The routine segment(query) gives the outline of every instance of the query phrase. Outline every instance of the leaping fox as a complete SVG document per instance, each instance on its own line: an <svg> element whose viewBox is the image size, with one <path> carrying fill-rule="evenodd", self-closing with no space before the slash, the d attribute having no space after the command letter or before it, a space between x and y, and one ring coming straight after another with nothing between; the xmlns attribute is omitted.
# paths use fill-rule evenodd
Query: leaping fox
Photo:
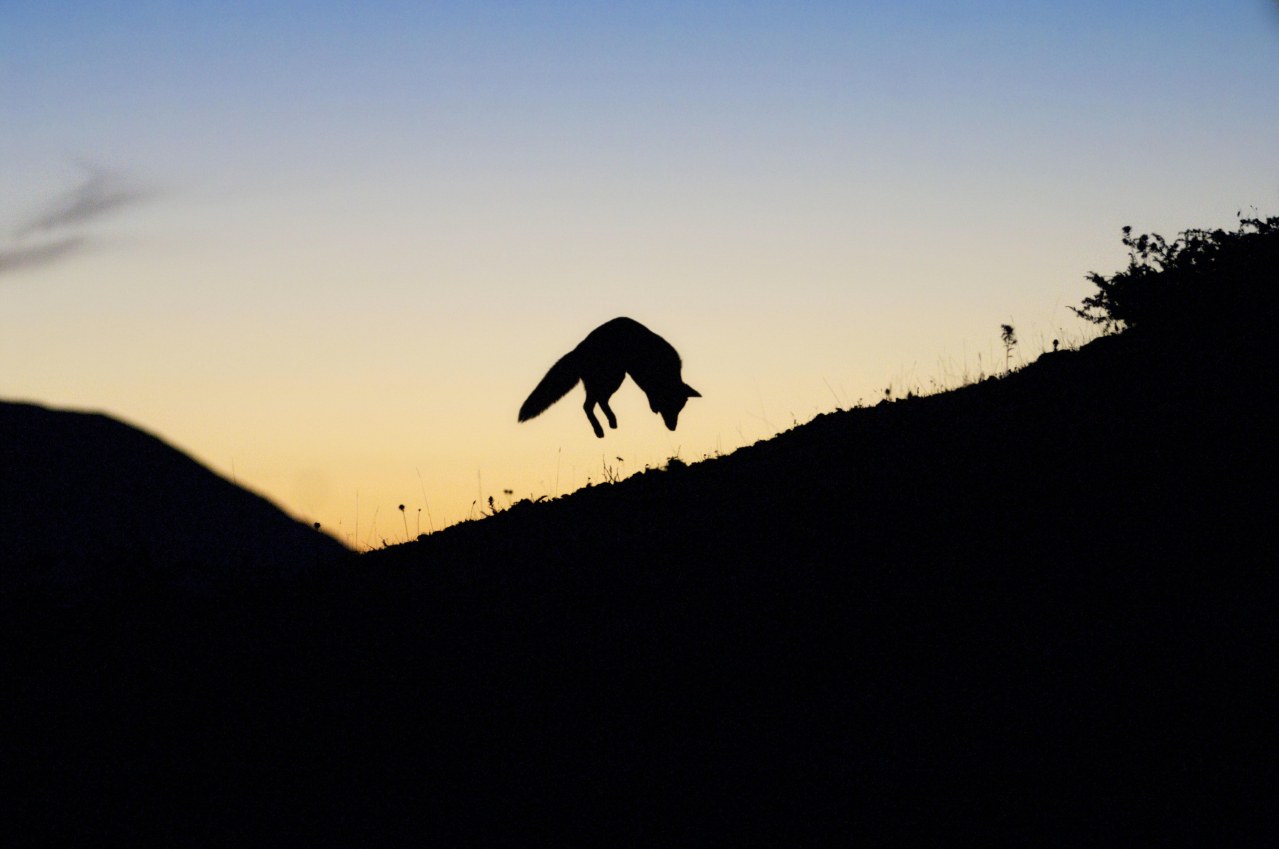
<svg viewBox="0 0 1279 849"><path fill-rule="evenodd" d="M652 411L661 415L668 429L675 431L679 414L690 397L702 396L682 381L680 356L667 341L638 322L626 317L619 317L607 322L594 330L575 348L555 363L520 408L518 419L523 422L538 416L582 381L586 394L584 409L596 436L602 438L605 434L592 409L598 404L613 430L618 425L608 401L621 385L627 373L646 394Z"/></svg>

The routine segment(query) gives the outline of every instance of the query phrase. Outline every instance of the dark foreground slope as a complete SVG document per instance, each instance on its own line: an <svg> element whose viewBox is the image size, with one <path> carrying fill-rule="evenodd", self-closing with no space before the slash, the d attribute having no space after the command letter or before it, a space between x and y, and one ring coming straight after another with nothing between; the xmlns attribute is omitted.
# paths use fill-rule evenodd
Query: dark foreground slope
<svg viewBox="0 0 1279 849"><path fill-rule="evenodd" d="M28 605L11 616L6 726L22 788L8 800L17 832L31 845L84 844L125 837L135 845L463 845L820 846L878 843L945 845L975 840L1023 845L1260 845L1277 769L1264 740L1274 648L1273 374L1264 349L1271 310L1225 326L1125 334L1051 356L1013 375L938 396L833 414L731 456L528 505L362 558L353 568L231 598L193 600L165 591L65 611Z"/></svg>
<svg viewBox="0 0 1279 849"><path fill-rule="evenodd" d="M1274 639L1272 385L1239 367L1258 360L1240 338L1191 339L1133 335L1050 356L1019 374L947 394L829 416L731 457L529 507L366 558L370 570L402 587L396 618L423 617L407 641L428 645L471 630L472 674L494 690L479 702L494 712L483 725L500 757L475 780L501 779L534 817L553 810L551 829L577 822L663 842L731 844L752 835L781 846L876 834L910 842L972 830L1036 844L1147 841L1171 835L1210 845L1260 825L1275 765L1256 748Z"/></svg>

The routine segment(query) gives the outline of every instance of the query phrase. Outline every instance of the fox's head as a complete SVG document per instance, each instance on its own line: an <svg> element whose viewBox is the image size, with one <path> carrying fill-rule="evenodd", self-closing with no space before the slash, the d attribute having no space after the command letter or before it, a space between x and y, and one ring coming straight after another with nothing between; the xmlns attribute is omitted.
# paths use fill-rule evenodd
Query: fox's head
<svg viewBox="0 0 1279 849"><path fill-rule="evenodd" d="M678 417L689 397L701 397L700 393L686 384L681 382L672 392L658 396L650 395L650 407L653 412L661 415L668 429L672 431L676 429Z"/></svg>

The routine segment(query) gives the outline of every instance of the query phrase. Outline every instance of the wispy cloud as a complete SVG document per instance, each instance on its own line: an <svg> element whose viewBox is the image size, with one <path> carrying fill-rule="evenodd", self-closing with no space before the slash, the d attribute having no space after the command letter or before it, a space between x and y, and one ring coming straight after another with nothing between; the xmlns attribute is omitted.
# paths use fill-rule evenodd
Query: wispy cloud
<svg viewBox="0 0 1279 849"><path fill-rule="evenodd" d="M83 231L86 225L115 211L150 198L152 192L141 187L126 175L89 165L81 165L88 174L83 182L72 190L48 203L13 230L11 239L0 241L0 275L14 271L53 263L79 252L90 243L90 239Z"/></svg>
<svg viewBox="0 0 1279 849"><path fill-rule="evenodd" d="M137 202L146 198L149 193L134 185L123 175L90 167L88 177L82 184L51 203L18 228L15 235L19 238L46 231L83 224L114 210Z"/></svg>
<svg viewBox="0 0 1279 849"><path fill-rule="evenodd" d="M0 249L0 275L20 269L52 263L81 249L86 242L84 236L70 236L37 245L12 247Z"/></svg>

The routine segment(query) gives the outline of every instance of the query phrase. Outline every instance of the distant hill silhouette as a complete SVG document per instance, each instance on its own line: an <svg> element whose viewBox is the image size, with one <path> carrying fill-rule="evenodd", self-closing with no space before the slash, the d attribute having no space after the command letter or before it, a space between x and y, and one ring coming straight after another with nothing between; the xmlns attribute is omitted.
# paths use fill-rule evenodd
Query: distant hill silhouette
<svg viewBox="0 0 1279 849"><path fill-rule="evenodd" d="M1270 277L1250 281L1243 308L1204 323L1157 320L960 390L830 414L724 458L658 470L450 528L419 541L363 555L355 567L226 599L113 598L68 612L28 602L8 615L10 717L22 785L8 800L25 845L75 845L121 839L133 845L534 846L1130 845L1266 846L1278 763L1267 746L1275 639L1273 396L1269 351L1276 299Z"/></svg>
<svg viewBox="0 0 1279 849"><path fill-rule="evenodd" d="M48 409L37 405L0 402L0 504L4 504L5 530L0 535L0 585L11 592L20 588L74 595L97 592L137 581L186 585L187 589L239 586L256 580L275 579L333 561L347 551L339 543L292 519L263 498L234 485L157 438L105 415Z"/></svg>

